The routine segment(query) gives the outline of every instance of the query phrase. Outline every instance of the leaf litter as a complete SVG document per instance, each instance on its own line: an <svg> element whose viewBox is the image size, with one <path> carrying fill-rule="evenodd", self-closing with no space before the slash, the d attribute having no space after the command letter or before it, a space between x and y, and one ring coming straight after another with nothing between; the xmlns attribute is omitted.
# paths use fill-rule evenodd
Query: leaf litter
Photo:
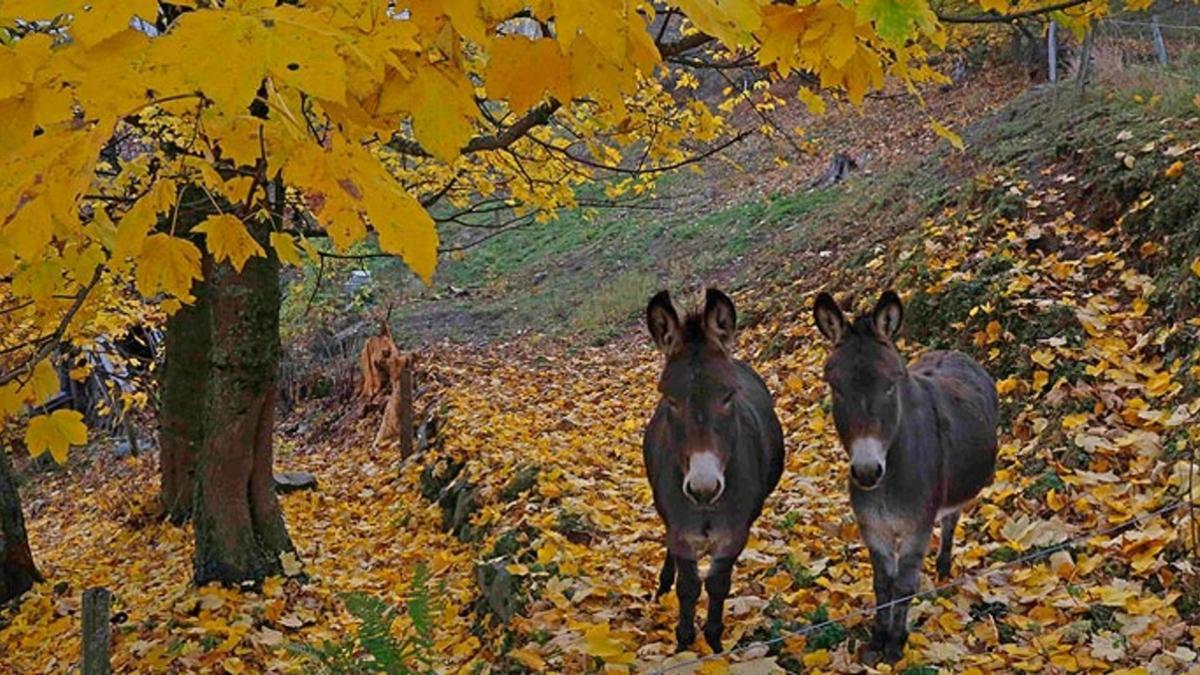
<svg viewBox="0 0 1200 675"><path fill-rule="evenodd" d="M598 348L533 337L494 347L438 346L424 356L449 411L441 448L404 464L388 449L371 450L369 421L356 433L314 444L282 437L277 463L318 473L322 489L281 497L299 557L285 562L294 575L245 590L190 586L191 531L155 519L156 460L148 455L120 461L100 458L80 475L48 476L33 489L28 526L36 557L47 580L0 618L0 655L17 672L61 672L79 660L80 592L89 586L106 585L117 594L113 661L116 671L295 672L304 662L287 645L339 638L355 628L338 595L356 590L400 604L416 567L423 564L440 584L434 651L445 670L643 671L683 664L704 652L673 655L674 597L650 600L662 556L661 531L640 462L641 431L654 405L658 358L640 334ZM918 239L899 239L880 249L865 269L893 271L893 285L938 306L970 282L987 277L990 293L967 306L940 337L972 351L996 375L1005 413L996 481L960 521L954 575L963 585L914 603L910 646L900 667L925 666L956 672L1200 672L1197 581L1187 508L1108 537L1087 536L1188 496L1189 450L1200 438L1196 361L1164 360L1158 347L1174 335L1200 328L1200 319L1166 316L1150 307L1156 285L1144 271L1162 252L1113 224L1085 225L1063 202L1064 176L1035 185L998 173L976 182L1024 199L1022 217L986 219L981 211L947 209L923 223ZM740 561L728 612L726 642L746 648L729 662L714 659L675 672L862 671L853 652L869 625L863 611L872 601L871 572L845 496L846 470L819 375L826 349L810 324L807 299L819 279L872 296L844 268L822 270L795 281L766 282L735 296L743 316L755 317L739 336L739 352L759 369L774 394L787 436L787 469ZM470 492L465 523L447 532L444 506L422 496L423 473L442 460L463 463L455 481ZM989 570L1080 536L1083 542L984 577ZM499 605L481 587L484 567L506 573ZM841 616L845 624L791 639L788 632ZM1021 328L1049 316L1059 323L1033 334ZM902 347L911 356L924 346L911 337ZM933 583L930 558L921 589ZM895 266L917 255L923 265Z"/></svg>

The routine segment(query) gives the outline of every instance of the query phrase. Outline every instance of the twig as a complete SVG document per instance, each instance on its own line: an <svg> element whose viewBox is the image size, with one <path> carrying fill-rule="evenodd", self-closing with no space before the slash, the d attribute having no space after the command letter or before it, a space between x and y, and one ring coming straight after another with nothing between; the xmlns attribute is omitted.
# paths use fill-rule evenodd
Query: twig
<svg viewBox="0 0 1200 675"><path fill-rule="evenodd" d="M38 363L47 357L64 335L72 319L84 303L90 292L98 283L102 275L103 267L98 265L88 285L81 290L72 304L68 309L53 332L37 340L33 343L42 342L42 344L29 359L25 360L22 364L6 372L0 374L0 386L7 384L23 374L27 373Z"/></svg>
<svg viewBox="0 0 1200 675"><path fill-rule="evenodd" d="M963 24L978 24L1011 22L1018 19L1050 13L1089 3L1095 0L1066 0L1066 1L1044 7L1027 10L1010 14L982 14L972 16L935 14L941 23Z"/></svg>

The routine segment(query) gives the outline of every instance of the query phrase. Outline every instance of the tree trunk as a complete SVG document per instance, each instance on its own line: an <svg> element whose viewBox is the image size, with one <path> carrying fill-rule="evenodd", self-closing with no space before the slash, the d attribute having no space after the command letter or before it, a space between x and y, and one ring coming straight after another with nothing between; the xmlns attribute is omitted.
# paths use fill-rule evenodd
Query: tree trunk
<svg viewBox="0 0 1200 675"><path fill-rule="evenodd" d="M251 222L248 229L268 255L249 259L240 274L227 262L216 264L206 259L205 269L211 312L212 339L208 360L209 373L204 422L207 432L198 459L194 507L195 535L194 577L197 584L213 581L231 584L262 579L282 572L281 555L295 550L286 529L274 489L272 440L279 368L279 311L280 307L279 262L267 240L269 227Z"/></svg>
<svg viewBox="0 0 1200 675"><path fill-rule="evenodd" d="M195 471L197 456L204 439L204 409L208 375L208 354L211 343L211 309L208 303L207 279L193 284L192 293L196 297L191 305L185 305L166 320L164 366L161 372L161 395L158 413L160 461L161 503L169 522L179 525L191 518L195 488ZM189 185L182 190L175 212L159 222L159 230L188 238L203 251L204 243L192 229L216 211L211 198L199 188Z"/></svg>
<svg viewBox="0 0 1200 675"><path fill-rule="evenodd" d="M211 341L210 308L208 304L206 284L201 282L192 289L197 299L190 305L184 306L166 321L165 358L162 376L162 393L159 414L159 436L161 475L161 498L164 511L171 523L182 524L191 518L194 491L196 458L204 439L203 409L208 375L208 354Z"/></svg>
<svg viewBox="0 0 1200 675"><path fill-rule="evenodd" d="M0 448L0 603L5 602L25 592L42 579L35 566L28 543L19 497L6 451Z"/></svg>

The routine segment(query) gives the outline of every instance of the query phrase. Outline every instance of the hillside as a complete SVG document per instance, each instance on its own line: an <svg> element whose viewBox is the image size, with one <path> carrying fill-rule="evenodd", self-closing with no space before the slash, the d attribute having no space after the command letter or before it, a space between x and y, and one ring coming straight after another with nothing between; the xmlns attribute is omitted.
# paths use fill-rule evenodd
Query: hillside
<svg viewBox="0 0 1200 675"><path fill-rule="evenodd" d="M58 672L78 658L76 590L100 583L119 590L114 665L120 670L289 671L305 662L287 646L345 638L359 628L338 594L360 591L400 605L419 565L428 568L435 615L429 652L446 672L653 670L696 657L673 652L674 599L649 600L661 559L661 532L641 466L640 441L660 364L636 318L652 288L695 289L710 281L732 288L740 315L739 353L765 376L786 431L787 468L735 573L725 637L748 671L854 672L872 594L870 569L844 495L846 475L819 372L827 351L809 318L815 290L837 290L848 303L866 307L885 288L898 288L906 299L906 353L951 346L977 356L999 381L1003 409L1001 458L996 481L960 523L954 573L962 585L915 602L904 672L1185 672L1198 670L1200 596L1188 510L1171 508L1186 490L1190 454L1200 435L1200 127L1190 88L1166 81L1113 82L1078 99L1070 86L1025 92L968 127L962 154L943 147L915 157L889 159L828 190L806 190L812 167L745 184L679 175L658 186L666 217L600 215L587 229L570 220L514 233L447 266L442 282L466 290L465 298L430 298L395 315L396 325L430 341L421 354L446 421L436 449L407 463L370 448L370 419L356 433L320 438L345 402L316 400L293 412L292 433L279 443L279 464L316 473L321 489L282 498L309 579L270 580L258 593L188 586L190 532L150 518L157 480L155 458L105 459L26 486L31 543L48 578L14 613L0 615L0 652L18 671ZM441 337L477 328L493 338L486 346L441 343ZM887 136L840 141L831 127L827 147L895 143ZM886 109L868 114L872 125L886 129ZM841 115L829 125L864 126Z"/></svg>

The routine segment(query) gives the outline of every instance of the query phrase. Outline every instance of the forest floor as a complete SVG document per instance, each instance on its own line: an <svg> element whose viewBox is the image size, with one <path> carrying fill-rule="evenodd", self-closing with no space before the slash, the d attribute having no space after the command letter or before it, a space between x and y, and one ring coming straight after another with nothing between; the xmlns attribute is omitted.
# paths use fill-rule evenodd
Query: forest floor
<svg viewBox="0 0 1200 675"><path fill-rule="evenodd" d="M1200 672L1200 585L1186 500L1200 413L1200 121L1189 91L1142 80L1094 89L1082 102L1068 88L1027 93L969 129L966 153L944 151L849 181L807 212L821 228L789 228L786 212L770 241L730 275L741 322L737 352L765 376L786 432L787 467L734 574L724 643L739 648L729 659L686 665L705 650L673 656L674 597L650 601L662 555L661 534L641 465L640 434L653 406L660 358L626 319L620 334L596 347L588 331L557 338L539 331L485 347L441 343L422 350L430 396L438 395L447 422L433 451L403 463L391 449L370 450L371 419L337 435L321 424L345 404L318 400L294 412L277 447L279 466L315 472L320 489L281 498L308 579L273 579L255 591L190 586L191 531L155 519L156 459L101 457L67 472L36 476L24 491L31 542L46 581L0 617L0 671L63 672L79 658L79 592L88 586L106 585L117 594L114 661L117 672L291 672L307 663L292 647L353 636L359 628L339 594L357 591L402 606L420 566L432 574L425 586L436 611L429 655L443 672L650 671L678 664L677 672L855 671L872 598L870 569L844 494L847 474L819 374L827 348L810 323L811 299L817 289L837 289L861 308L888 286L902 290L906 301L905 354L951 346L975 355L999 381L1003 418L997 478L961 521L953 575L959 584L914 602L909 650L895 672ZM463 467L451 486L442 474L455 462ZM403 616L391 628L399 636L413 629ZM930 560L921 588L932 588Z"/></svg>

